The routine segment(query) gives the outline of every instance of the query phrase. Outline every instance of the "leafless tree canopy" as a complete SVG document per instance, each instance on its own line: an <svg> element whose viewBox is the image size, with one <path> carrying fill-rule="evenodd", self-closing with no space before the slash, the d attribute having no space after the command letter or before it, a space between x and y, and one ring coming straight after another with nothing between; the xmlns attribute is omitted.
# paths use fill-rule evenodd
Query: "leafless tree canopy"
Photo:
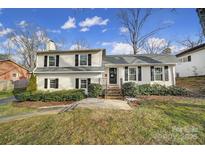
<svg viewBox="0 0 205 154"><path fill-rule="evenodd" d="M16 54L20 57L21 57L22 63L25 67L32 69L35 67L36 59L36 52L39 51L45 50L47 40L47 36L45 32L46 31L44 31L38 27L36 27L30 24L25 25L27 26L21 27L17 27L13 32L8 35L8 37L7 41L11 43L12 43L12 47L11 47L13 51Z"/></svg>
<svg viewBox="0 0 205 154"><path fill-rule="evenodd" d="M147 22L148 22L152 15L152 9L121 9L118 14L121 24L123 27L127 28L129 37L128 40L129 44L132 46L134 55L135 54L137 54L143 46L147 39L155 34L160 31L168 27L170 25L161 25L154 29L148 32L144 32L144 27Z"/></svg>
<svg viewBox="0 0 205 154"><path fill-rule="evenodd" d="M196 39L195 40L190 38L191 37L188 37L181 41L179 41L177 42L183 46L183 47L188 48L186 49L192 48L201 44L205 42L205 39L203 33L202 32L196 35Z"/></svg>
<svg viewBox="0 0 205 154"><path fill-rule="evenodd" d="M170 50L171 43L169 42L159 42L158 40L152 39L152 41L146 41L143 46L144 53L149 54L171 54L171 48Z"/></svg>
<svg viewBox="0 0 205 154"><path fill-rule="evenodd" d="M86 39L78 39L74 41L73 42L71 48L71 49L76 50L86 49L90 48L90 47Z"/></svg>

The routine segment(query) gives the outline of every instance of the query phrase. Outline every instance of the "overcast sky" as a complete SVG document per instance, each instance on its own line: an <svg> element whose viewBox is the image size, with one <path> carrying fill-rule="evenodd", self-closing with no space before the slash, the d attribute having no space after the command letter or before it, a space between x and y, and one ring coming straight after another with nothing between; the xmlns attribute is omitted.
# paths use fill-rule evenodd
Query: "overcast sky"
<svg viewBox="0 0 205 154"><path fill-rule="evenodd" d="M125 36L127 31L126 28L122 27L117 17L117 13L120 9L0 9L0 40L2 44L6 40L5 36L14 29L18 25L23 25L27 23L32 23L41 27L47 31L50 39L55 41L62 37L66 42L64 48L68 49L72 48L72 43L77 39L85 39L89 44L90 48L106 48L109 54L130 54L131 49L126 41ZM177 42L181 40L185 37L189 36L194 38L197 33L201 30L198 17L196 13L195 9L176 9L174 12L169 9L153 9L153 15L145 26L144 32L149 32L154 28L162 24L170 24L171 26L151 38L150 40L156 40L162 43L166 43L167 41L171 41L173 50L176 52L181 48Z"/></svg>

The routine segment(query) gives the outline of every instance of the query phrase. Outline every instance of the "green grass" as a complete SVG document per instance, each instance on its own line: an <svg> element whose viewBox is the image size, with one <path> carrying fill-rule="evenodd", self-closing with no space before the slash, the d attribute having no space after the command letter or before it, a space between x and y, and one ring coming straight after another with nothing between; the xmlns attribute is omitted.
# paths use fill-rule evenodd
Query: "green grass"
<svg viewBox="0 0 205 154"><path fill-rule="evenodd" d="M12 96L13 96L13 92L11 91L0 91L0 99L6 98Z"/></svg>
<svg viewBox="0 0 205 154"><path fill-rule="evenodd" d="M61 114L35 117L19 121L4 123L0 123L0 144L205 144L205 100L199 99L184 98L180 99L179 98L175 99L174 98L167 101L163 100L144 100L140 106L132 111L108 110L77 109L73 111Z"/></svg>
<svg viewBox="0 0 205 154"><path fill-rule="evenodd" d="M21 113L30 112L34 110L34 109L23 107L16 107L11 103L7 103L9 104L1 105L0 106L0 118L4 116L11 116L16 115Z"/></svg>

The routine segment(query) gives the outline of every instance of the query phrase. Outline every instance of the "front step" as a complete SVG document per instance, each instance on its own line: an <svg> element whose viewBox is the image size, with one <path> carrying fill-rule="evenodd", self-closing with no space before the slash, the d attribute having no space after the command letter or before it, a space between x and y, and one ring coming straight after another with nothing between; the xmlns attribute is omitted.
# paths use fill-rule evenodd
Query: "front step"
<svg viewBox="0 0 205 154"><path fill-rule="evenodd" d="M123 99L121 90L118 85L109 85L107 90L107 94L106 98L109 99Z"/></svg>
<svg viewBox="0 0 205 154"><path fill-rule="evenodd" d="M123 97L124 96L112 96L108 95L107 97L106 95L106 99L121 99L122 101Z"/></svg>

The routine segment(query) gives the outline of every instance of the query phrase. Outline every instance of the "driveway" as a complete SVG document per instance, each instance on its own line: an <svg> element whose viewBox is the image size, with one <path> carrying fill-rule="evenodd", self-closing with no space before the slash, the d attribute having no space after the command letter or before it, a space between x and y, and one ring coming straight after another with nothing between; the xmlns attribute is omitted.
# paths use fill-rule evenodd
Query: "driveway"
<svg viewBox="0 0 205 154"><path fill-rule="evenodd" d="M1 99L0 100L0 105L12 102L16 100L14 96L12 96L7 98Z"/></svg>
<svg viewBox="0 0 205 154"><path fill-rule="evenodd" d="M113 109L128 110L132 110L132 108L128 105L126 101L110 99L106 99L92 98L87 98L85 99L84 99L80 101L76 102L78 104L76 108L85 108L98 109L96 108L103 109Z"/></svg>

